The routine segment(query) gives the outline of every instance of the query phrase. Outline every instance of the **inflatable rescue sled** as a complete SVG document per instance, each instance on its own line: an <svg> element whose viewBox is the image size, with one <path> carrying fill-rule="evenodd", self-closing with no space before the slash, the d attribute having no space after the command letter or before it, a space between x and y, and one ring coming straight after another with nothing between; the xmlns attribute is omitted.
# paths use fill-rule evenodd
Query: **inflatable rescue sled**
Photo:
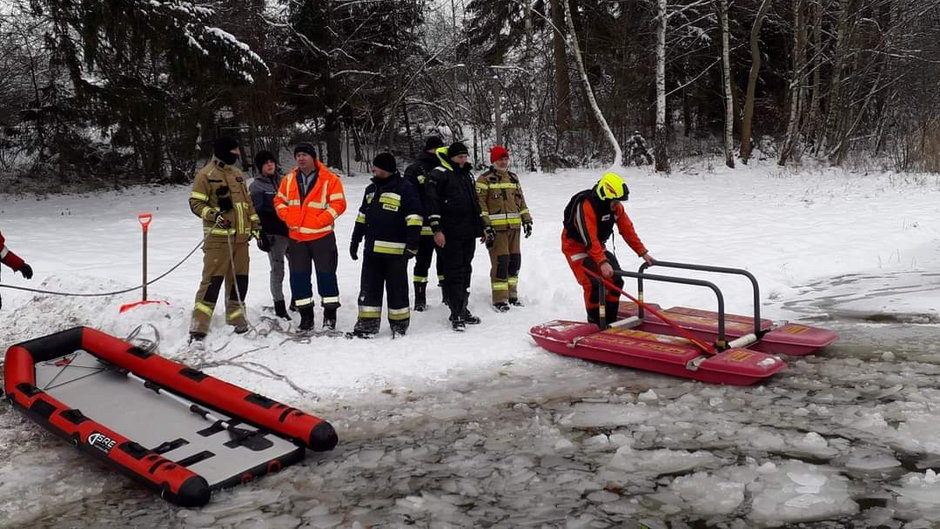
<svg viewBox="0 0 940 529"><path fill-rule="evenodd" d="M5 360L5 397L17 410L83 451L160 493L163 498L182 506L200 506L208 502L213 491L246 482L304 459L306 449L328 451L338 443L334 428L324 420L210 376L153 353L152 348L139 346L90 328L78 327L15 345L7 350Z"/></svg>
<svg viewBox="0 0 940 529"><path fill-rule="evenodd" d="M753 275L740 269L658 261L653 266L746 276L751 283L754 295L754 317L724 313L724 296L715 284L704 280L644 273L650 265L643 264L638 272L616 271L617 276L636 278L638 282L638 297L634 298L611 283L595 275L602 300L607 289L613 289L635 301L620 303L618 314L601 314L600 326L592 323L557 320L532 327L530 334L539 346L558 354L651 371L713 383L736 385L749 385L769 377L786 368L785 363L775 354L796 355L810 354L833 343L838 335L831 331L809 326L784 322L778 324L760 317L759 286ZM663 310L657 305L643 302L643 280L649 280L705 287L713 291L717 299L718 311L711 311L681 307Z"/></svg>

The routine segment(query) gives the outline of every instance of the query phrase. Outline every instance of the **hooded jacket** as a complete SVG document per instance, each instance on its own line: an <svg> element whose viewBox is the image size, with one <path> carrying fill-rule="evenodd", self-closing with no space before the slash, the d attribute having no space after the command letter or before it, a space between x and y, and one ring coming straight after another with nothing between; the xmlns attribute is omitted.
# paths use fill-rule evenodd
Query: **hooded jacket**
<svg viewBox="0 0 940 529"><path fill-rule="evenodd" d="M427 197L427 211L429 223L434 233L443 231L446 237L473 238L481 236L483 232L483 223L479 201L469 162L461 167L454 167L447 158L447 148L443 147L437 150L439 165L432 170L426 183Z"/></svg>

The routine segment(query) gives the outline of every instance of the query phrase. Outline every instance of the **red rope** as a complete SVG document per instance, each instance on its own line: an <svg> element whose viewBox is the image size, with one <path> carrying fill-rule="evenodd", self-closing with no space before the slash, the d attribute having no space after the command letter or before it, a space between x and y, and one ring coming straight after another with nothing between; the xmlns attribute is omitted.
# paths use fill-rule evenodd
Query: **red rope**
<svg viewBox="0 0 940 529"><path fill-rule="evenodd" d="M716 354L715 348L697 338L685 329L681 328L658 311L618 287L608 280L604 278L599 274L585 267L584 270L587 274L602 281L608 288L626 297L661 320L676 331L682 337L688 340L708 354Z"/></svg>

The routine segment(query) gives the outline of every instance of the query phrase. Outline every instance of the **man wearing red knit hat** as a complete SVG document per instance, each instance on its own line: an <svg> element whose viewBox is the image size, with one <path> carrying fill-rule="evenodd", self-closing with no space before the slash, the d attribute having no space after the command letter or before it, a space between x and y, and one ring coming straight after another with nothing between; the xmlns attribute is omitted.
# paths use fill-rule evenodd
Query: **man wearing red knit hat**
<svg viewBox="0 0 940 529"><path fill-rule="evenodd" d="M521 266L520 231L524 231L526 239L532 234L532 218L526 205L522 188L517 175L509 171L510 157L509 151L503 145L495 145L490 152L491 168L477 179L476 187L484 225L484 232L491 259L491 283L493 308L499 312L506 312L513 306L521 306L517 291L519 270Z"/></svg>

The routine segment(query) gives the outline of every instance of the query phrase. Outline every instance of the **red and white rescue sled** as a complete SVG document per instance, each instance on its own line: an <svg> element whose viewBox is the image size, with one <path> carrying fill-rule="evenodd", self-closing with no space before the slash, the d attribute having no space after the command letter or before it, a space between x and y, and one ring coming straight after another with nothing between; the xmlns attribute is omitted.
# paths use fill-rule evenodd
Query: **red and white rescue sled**
<svg viewBox="0 0 940 529"><path fill-rule="evenodd" d="M830 330L789 322L776 323L760 317L760 295L758 282L751 273L740 269L682 263L657 261L655 266L659 267L745 276L750 281L753 291L754 317L724 313L723 324L725 337L732 344L736 343L749 349L768 353L798 356L811 354L835 342L839 335ZM674 307L663 310L656 304L643 303L661 312L671 323L690 332L695 336L709 342L719 341L722 322L719 312L683 307ZM646 331L671 335L676 335L675 328L657 317L650 317L641 305L633 302L621 302L616 320L637 316L642 321L636 328ZM638 299L643 302L643 276L638 278ZM644 273L650 266L644 263L639 270L640 275ZM718 292L720 310L723 310L723 300Z"/></svg>
<svg viewBox="0 0 940 529"><path fill-rule="evenodd" d="M152 353L152 348L142 347L90 328L78 327L11 346L6 353L4 369L5 397L17 410L83 451L160 493L167 500L183 506L199 506L208 502L212 491L246 482L303 459L307 448L317 451L331 450L337 443L337 435L329 422Z"/></svg>
<svg viewBox="0 0 940 529"><path fill-rule="evenodd" d="M768 353L793 354L808 354L835 341L837 335L831 331L795 324L777 324L759 317L759 286L751 274L743 270L657 261L656 266L711 272L745 275L752 281L755 298L755 314L753 318L724 314L724 296L715 284L702 280L644 273L646 264L637 272L617 271L617 275L639 279L639 300L606 281L600 282L601 300L607 288L615 289L635 302L622 302L616 320L608 327L602 310L600 326L591 323L557 320L533 327L529 333L541 347L558 354L656 372L713 383L736 385L750 385L773 375L787 367L781 359ZM651 280L707 287L715 293L718 301L718 312L712 312L680 307L660 312L659 306L642 302L642 280Z"/></svg>

